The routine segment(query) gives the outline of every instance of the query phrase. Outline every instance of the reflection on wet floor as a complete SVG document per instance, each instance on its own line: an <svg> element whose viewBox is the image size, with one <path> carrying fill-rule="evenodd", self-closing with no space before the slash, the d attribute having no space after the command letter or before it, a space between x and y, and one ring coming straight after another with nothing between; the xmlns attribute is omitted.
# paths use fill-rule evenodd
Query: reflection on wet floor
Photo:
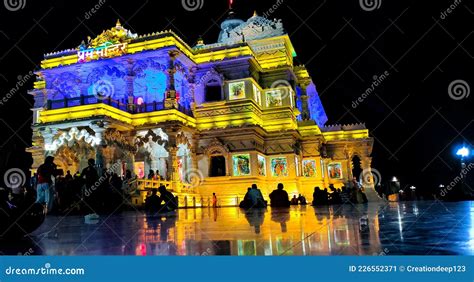
<svg viewBox="0 0 474 282"><path fill-rule="evenodd" d="M85 224L83 217L76 216L62 217L49 216L43 226L34 233L32 237L15 243L0 241L0 252L4 254L61 255L241 255L249 256L260 255L386 255L409 254L425 255L448 254L474 255L474 202L449 203L431 202L407 202L375 205L351 205L318 207L302 206L275 209L270 208L245 211L236 207L223 208L179 209L177 216L164 218L148 216L140 212L126 212L108 217L104 216L95 224Z"/></svg>

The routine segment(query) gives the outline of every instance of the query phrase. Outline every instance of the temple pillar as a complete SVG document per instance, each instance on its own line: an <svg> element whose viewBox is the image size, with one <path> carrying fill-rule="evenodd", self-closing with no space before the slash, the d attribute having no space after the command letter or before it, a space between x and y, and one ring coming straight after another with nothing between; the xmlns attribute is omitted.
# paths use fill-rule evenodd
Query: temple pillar
<svg viewBox="0 0 474 282"><path fill-rule="evenodd" d="M54 156L55 152L57 148L54 148L54 150L51 146L53 142L53 140L58 131L56 128L45 128L44 130L40 132L40 134L43 138L43 140L45 152L44 156Z"/></svg>
<svg viewBox="0 0 474 282"><path fill-rule="evenodd" d="M170 173L170 179L172 182L172 189L176 192L181 192L180 189L180 185L177 184L180 182L178 169L178 160L177 153L178 149L177 147L173 147L169 149L169 153L168 170Z"/></svg>
<svg viewBox="0 0 474 282"><path fill-rule="evenodd" d="M300 83L301 94L300 98L302 107L302 111L301 116L302 116L302 120L310 120L311 118L308 102L307 89L307 88L310 83L309 81L304 81Z"/></svg>
<svg viewBox="0 0 474 282"><path fill-rule="evenodd" d="M104 170L104 154L103 149L106 144L104 138L104 133L107 128L106 127L106 123L102 122L98 123L94 123L90 124L90 128L94 131L95 135L95 136L99 141L97 145L96 143L94 147L95 149L95 160L98 173L99 177L103 174Z"/></svg>
<svg viewBox="0 0 474 282"><path fill-rule="evenodd" d="M169 66L166 72L167 74L167 88L165 93L165 97L164 106L167 109L178 108L178 103L176 95L174 74L176 73L175 61L177 56L178 56L179 52L175 50L168 52L169 56Z"/></svg>

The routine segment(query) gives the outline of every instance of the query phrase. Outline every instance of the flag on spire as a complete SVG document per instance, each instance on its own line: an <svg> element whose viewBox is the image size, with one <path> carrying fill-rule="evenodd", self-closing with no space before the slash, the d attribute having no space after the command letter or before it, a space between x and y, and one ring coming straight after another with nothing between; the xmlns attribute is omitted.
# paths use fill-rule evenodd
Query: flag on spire
<svg viewBox="0 0 474 282"><path fill-rule="evenodd" d="M232 9L233 0L229 0L229 9Z"/></svg>

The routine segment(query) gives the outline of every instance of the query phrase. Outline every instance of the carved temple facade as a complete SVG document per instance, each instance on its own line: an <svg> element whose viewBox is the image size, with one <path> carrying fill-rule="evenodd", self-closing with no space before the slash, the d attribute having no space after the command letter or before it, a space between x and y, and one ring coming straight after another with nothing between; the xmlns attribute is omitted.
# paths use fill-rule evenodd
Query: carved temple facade
<svg viewBox="0 0 474 282"><path fill-rule="evenodd" d="M76 48L45 55L33 89L28 93L34 96L33 121L33 146L27 150L33 155L32 172L44 161L45 156L52 155L59 167L72 173L82 170L87 164L87 159L94 158L100 171L111 170L123 175L127 169L142 178L147 176L149 170L158 171L162 179L171 183L171 188L187 206L205 206L214 191L218 196L222 205L237 205L252 183L257 183L266 197L281 181L290 195L303 194L310 200L315 186L326 187L330 184L340 187L359 175L354 166L370 174L373 140L363 124L328 126L325 112L313 81L305 67L294 65L295 50L280 21L272 21L255 15L246 21L238 20L232 13L221 25L222 30L217 43L205 44L201 38L193 48L171 31L166 31L139 36L122 27L120 23ZM365 181L367 188L373 188L370 181ZM136 203L141 204L145 190ZM360 159L360 163L353 162L354 158Z"/></svg>

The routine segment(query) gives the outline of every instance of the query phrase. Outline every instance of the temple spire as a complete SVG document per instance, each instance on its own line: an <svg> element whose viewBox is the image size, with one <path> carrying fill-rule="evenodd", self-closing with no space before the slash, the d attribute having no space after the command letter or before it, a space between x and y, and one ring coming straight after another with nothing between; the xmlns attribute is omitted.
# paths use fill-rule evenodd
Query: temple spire
<svg viewBox="0 0 474 282"><path fill-rule="evenodd" d="M229 9L232 9L233 1L234 0L229 0Z"/></svg>
<svg viewBox="0 0 474 282"><path fill-rule="evenodd" d="M117 19L116 26L117 27L121 27L121 24L119 19Z"/></svg>

